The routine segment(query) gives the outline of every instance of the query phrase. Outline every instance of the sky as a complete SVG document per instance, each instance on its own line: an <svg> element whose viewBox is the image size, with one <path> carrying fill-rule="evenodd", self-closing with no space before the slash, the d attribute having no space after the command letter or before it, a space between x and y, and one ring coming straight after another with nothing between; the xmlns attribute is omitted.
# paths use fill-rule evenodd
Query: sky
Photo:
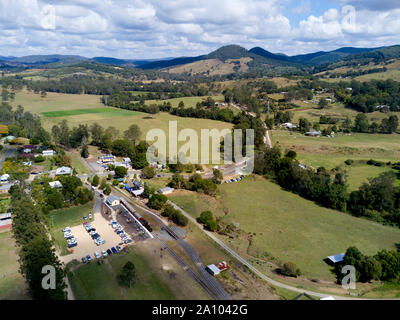
<svg viewBox="0 0 400 320"><path fill-rule="evenodd" d="M237 44L249 49L258 46L275 53L284 53L290 55L300 54L324 50L333 50L343 46L364 47L376 47L388 45L400 44L400 0L146 0L0 0L0 56L20 56L42 54L69 54L89 57L102 56L131 59L155 59L167 57L194 56L208 53L224 45Z"/></svg>

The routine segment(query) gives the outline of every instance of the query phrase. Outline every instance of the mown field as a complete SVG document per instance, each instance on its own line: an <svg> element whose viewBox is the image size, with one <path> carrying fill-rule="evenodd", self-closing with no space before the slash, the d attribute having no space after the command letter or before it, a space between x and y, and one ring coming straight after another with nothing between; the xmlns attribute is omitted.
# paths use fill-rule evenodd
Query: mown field
<svg viewBox="0 0 400 320"><path fill-rule="evenodd" d="M15 246L15 242L12 236L11 231L0 231L0 300L30 299L29 298L26 291L27 287L25 280L19 272L19 267L17 249Z"/></svg>
<svg viewBox="0 0 400 320"><path fill-rule="evenodd" d="M116 127L119 131L121 138L123 133L130 125L135 124L140 127L142 134L141 139L145 139L148 131L155 128L163 130L167 138L167 147L168 149L169 125L169 121L177 121L178 131L188 128L195 130L198 134L200 140L200 129L217 129L219 130L232 128L232 124L224 122L205 119L185 118L174 116L164 112L157 114L153 117L149 114L113 108L105 108L100 101L100 96L90 95L81 95L49 93L43 98L38 95L24 90L17 93L15 101L13 103L14 106L21 105L28 111L41 115L43 125L46 130L50 131L53 125L58 124L65 119L70 127L78 126L80 124L85 124L90 125L96 122L105 128L112 126ZM192 99L193 104L203 98L201 97L182 98L187 100ZM178 142L178 148L185 143L183 142ZM180 99L176 99L174 103L178 105Z"/></svg>
<svg viewBox="0 0 400 320"><path fill-rule="evenodd" d="M346 159L361 160L367 160L372 159L387 162L389 161L396 162L400 161L400 136L397 134L388 135L380 134L370 134L352 133L351 135L339 134L334 138L320 137L309 137L297 132L291 135L289 131L283 130L274 130L270 132L271 139L273 144L279 142L283 150L288 149L295 150L298 155L298 159L306 164L316 168L321 166L330 169L343 164Z"/></svg>
<svg viewBox="0 0 400 320"><path fill-rule="evenodd" d="M308 279L318 279L333 280L334 276L330 273L330 267L323 261L327 256L344 252L350 246L355 245L366 254L373 254L382 249L396 249L395 244L400 242L400 229L381 225L373 222L321 207L292 193L284 191L277 185L260 177L247 177L243 182L220 185L221 196L217 199L190 192L177 192L168 197L194 217L198 217L202 211L209 209L226 223L234 222L244 233L239 238L231 239L223 239L234 249L246 256L259 267L267 272L266 260L278 261L282 263L290 261L296 264Z"/></svg>
<svg viewBox="0 0 400 320"><path fill-rule="evenodd" d="M146 100L145 103L148 104L159 104L165 102L170 102L173 108L174 107L178 107L178 106L181 101L185 104L185 108L193 107L194 108L198 102L199 102L205 101L208 97L209 96L198 96L200 97L194 96L196 97L189 97L175 98L163 100ZM223 95L220 95L211 97L217 102L221 102L225 101Z"/></svg>

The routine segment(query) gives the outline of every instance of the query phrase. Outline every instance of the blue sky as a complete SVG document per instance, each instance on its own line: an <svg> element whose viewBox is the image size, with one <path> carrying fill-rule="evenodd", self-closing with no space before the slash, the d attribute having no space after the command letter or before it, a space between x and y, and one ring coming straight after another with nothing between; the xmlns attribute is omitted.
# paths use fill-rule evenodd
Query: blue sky
<svg viewBox="0 0 400 320"><path fill-rule="evenodd" d="M110 56L120 58L155 58L199 55L207 53L224 45L237 44L249 49L255 46L260 46L272 52L280 52L292 55L324 50L332 50L342 46L371 47L400 44L400 0L217 0L33 0L0 0L0 56L18 56L34 54L75 54L89 57L98 56Z"/></svg>

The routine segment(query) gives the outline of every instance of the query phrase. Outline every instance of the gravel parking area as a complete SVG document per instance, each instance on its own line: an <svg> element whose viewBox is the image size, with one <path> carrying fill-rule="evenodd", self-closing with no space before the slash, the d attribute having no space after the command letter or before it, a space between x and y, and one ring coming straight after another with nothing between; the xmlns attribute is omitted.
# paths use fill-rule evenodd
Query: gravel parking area
<svg viewBox="0 0 400 320"><path fill-rule="evenodd" d="M65 256L61 256L60 259L62 262L67 263L75 259L81 262L81 258L89 254L93 260L94 258L94 252L98 251L101 255L101 250L106 250L116 246L122 242L120 237L116 234L107 219L106 219L100 214L95 214L95 220L90 224L95 228L97 233L106 241L103 245L97 246L94 241L84 227L83 224L71 228L71 232L77 240L78 244L77 246L73 248L74 252Z"/></svg>

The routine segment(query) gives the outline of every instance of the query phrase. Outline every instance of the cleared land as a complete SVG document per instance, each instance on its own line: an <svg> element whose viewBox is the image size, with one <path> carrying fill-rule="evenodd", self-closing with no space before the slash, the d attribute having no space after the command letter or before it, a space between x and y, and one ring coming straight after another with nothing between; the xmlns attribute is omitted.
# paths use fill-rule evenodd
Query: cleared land
<svg viewBox="0 0 400 320"><path fill-rule="evenodd" d="M15 299L29 299L26 291L27 287L25 280L19 272L19 267L17 250L11 231L1 231L0 234L0 300Z"/></svg>
<svg viewBox="0 0 400 320"><path fill-rule="evenodd" d="M105 108L99 108L81 109L62 111L58 111L42 112L42 115L47 118L60 117L72 116L77 115L91 114L104 113L108 113L110 117L111 115L112 114L118 116L120 116L126 114L127 116L131 116L136 114L140 114L138 112L130 111L119 109L107 107L103 107Z"/></svg>
<svg viewBox="0 0 400 320"><path fill-rule="evenodd" d="M246 256L262 270L267 271L269 261L284 263L290 261L296 264L308 279L315 278L329 280L334 280L329 267L323 260L329 255L343 252L350 246L354 245L367 254L373 254L382 249L395 249L395 245L400 239L400 229L389 227L332 210L323 208L294 194L284 191L278 185L258 177L248 177L243 182L220 185L221 197L217 199L190 192L179 191L169 197L194 217L198 217L202 211L209 209L224 222L233 223L242 231L235 239L223 239L234 249Z"/></svg>
<svg viewBox="0 0 400 320"><path fill-rule="evenodd" d="M273 144L279 142L283 150L288 149L295 150L298 154L298 159L306 164L316 168L322 166L328 169L331 169L342 164L346 159L361 160L367 160L372 159L386 162L390 161L395 162L399 161L400 157L400 136L397 134L388 135L380 134L367 134L353 133L350 135L339 134L333 138L322 137L318 138L314 137L308 137L299 133L295 133L291 136L289 131L283 130L269 131Z"/></svg>
<svg viewBox="0 0 400 320"><path fill-rule="evenodd" d="M162 300L185 299L207 299L207 297L203 292L184 272L167 253L160 252L160 247L156 241L141 243L129 248L129 253L122 252L117 255L110 256L105 259L103 259L104 263L100 265L93 261L85 265L81 265L77 268L73 267L69 279L76 299L83 300L90 299L113 300ZM116 277L118 273L127 261L133 262L135 266L138 279L134 286L127 288L119 286Z"/></svg>

